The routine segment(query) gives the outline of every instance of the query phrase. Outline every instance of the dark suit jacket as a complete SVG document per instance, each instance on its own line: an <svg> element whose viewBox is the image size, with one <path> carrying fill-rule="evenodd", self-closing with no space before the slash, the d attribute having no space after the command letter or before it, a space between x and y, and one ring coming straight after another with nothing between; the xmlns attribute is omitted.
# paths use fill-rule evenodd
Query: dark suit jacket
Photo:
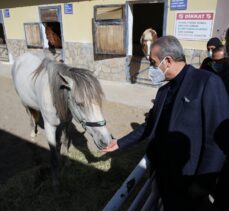
<svg viewBox="0 0 229 211"><path fill-rule="evenodd" d="M216 75L204 70L198 70L189 65L187 72L178 91L172 110L168 132L177 132L185 135L190 142L190 157L183 168L183 175L205 174L208 173L219 172L223 165L225 158L224 154L216 143L214 136L216 131L222 122L229 119L229 102L225 87L221 79ZM124 137L118 140L118 144L120 149L128 148L131 145L135 144L148 137L152 143L155 139L155 132L165 99L168 87L168 83L158 90L154 104L154 106L150 111L148 117L145 122L132 132Z"/></svg>

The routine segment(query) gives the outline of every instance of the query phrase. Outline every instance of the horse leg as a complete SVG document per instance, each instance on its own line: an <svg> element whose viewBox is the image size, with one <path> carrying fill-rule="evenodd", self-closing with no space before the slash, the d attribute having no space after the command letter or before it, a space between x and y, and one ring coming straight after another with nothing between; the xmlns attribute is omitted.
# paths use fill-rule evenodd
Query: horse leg
<svg viewBox="0 0 229 211"><path fill-rule="evenodd" d="M71 164L71 162L68 156L69 148L71 143L69 142L71 142L69 134L70 124L72 122L65 124L62 131L61 144L61 148L60 152L62 156L63 154L64 160L64 166L70 166Z"/></svg>
<svg viewBox="0 0 229 211"><path fill-rule="evenodd" d="M70 143L69 131L70 127L70 123L68 123L63 127L63 131L61 139L61 154L65 156L68 156L69 149Z"/></svg>
<svg viewBox="0 0 229 211"><path fill-rule="evenodd" d="M50 147L51 157L52 170L53 178L53 187L55 192L58 192L59 190L59 155L57 150L56 141L56 131L57 127L53 126L49 123L46 121L45 120L44 127L45 125L45 130L48 141L49 147Z"/></svg>
<svg viewBox="0 0 229 211"><path fill-rule="evenodd" d="M58 128L57 126L56 135L56 148L59 155L61 154L61 163L63 166L64 167L70 165L70 160L68 158L68 152L70 140L69 137L69 129L70 123L64 123L66 124L61 124ZM63 168L62 171L64 170Z"/></svg>
<svg viewBox="0 0 229 211"><path fill-rule="evenodd" d="M31 116L31 124L32 130L30 136L33 138L37 136L38 132L38 124L40 117L40 113L37 111L31 108L28 108L28 110Z"/></svg>

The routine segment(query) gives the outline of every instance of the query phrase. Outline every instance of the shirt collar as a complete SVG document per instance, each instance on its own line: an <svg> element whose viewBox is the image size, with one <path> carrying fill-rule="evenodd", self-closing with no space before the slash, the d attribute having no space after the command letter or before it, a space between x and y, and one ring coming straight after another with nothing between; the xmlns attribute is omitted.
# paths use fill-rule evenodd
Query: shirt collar
<svg viewBox="0 0 229 211"><path fill-rule="evenodd" d="M189 66L190 65L185 65L181 71L180 71L176 77L169 82L169 84L171 88L176 87L180 85L186 73Z"/></svg>

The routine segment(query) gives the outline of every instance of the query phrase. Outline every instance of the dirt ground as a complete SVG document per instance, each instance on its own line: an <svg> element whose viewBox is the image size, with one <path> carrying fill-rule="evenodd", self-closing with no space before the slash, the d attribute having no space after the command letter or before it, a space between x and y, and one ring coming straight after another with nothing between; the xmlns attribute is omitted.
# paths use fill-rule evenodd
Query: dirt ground
<svg viewBox="0 0 229 211"><path fill-rule="evenodd" d="M18 172L33 166L36 162L36 156L34 156L34 146L47 149L48 147L43 129L38 130L40 131L39 136L34 139L36 140L31 139L30 134L31 131L29 118L14 89L11 79L3 77L0 77L0 142L0 184L6 182L9 178L13 176ZM114 137L120 137L126 134L139 124L144 121L146 110L115 103L104 101L103 108L104 116L107 121L108 128ZM96 150L90 137L86 135L83 140L76 141L73 147L77 147L77 144L83 144L79 142L88 139L88 146L89 150ZM75 140L79 139L76 133L73 135ZM77 127L80 132L81 128Z"/></svg>

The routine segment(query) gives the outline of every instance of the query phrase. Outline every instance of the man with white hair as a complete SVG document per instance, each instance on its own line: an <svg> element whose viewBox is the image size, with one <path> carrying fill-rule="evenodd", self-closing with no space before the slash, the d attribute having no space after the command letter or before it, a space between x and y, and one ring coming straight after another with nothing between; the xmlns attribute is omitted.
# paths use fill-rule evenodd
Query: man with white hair
<svg viewBox="0 0 229 211"><path fill-rule="evenodd" d="M178 40L172 36L165 36L158 39L152 44L150 57L151 67L149 73L153 83L158 83L162 81L169 81L159 89L153 106L145 122L129 134L117 140L115 138L110 145L102 150L105 152L110 152L119 149L126 149L146 138L150 141L146 153L151 165L151 171L155 171L157 184L164 206L164 211L186 211L209 210L204 208L213 206L208 197L212 198L212 193L216 184L217 179L225 160L225 155L218 144L220 142L215 135L220 133L220 129L224 129L224 124L229 118L229 102L227 93L224 85L221 79L216 75L210 72L197 70L192 66L186 64L183 48ZM228 145L228 141L224 138L221 139L226 143L221 143L220 146Z"/></svg>

